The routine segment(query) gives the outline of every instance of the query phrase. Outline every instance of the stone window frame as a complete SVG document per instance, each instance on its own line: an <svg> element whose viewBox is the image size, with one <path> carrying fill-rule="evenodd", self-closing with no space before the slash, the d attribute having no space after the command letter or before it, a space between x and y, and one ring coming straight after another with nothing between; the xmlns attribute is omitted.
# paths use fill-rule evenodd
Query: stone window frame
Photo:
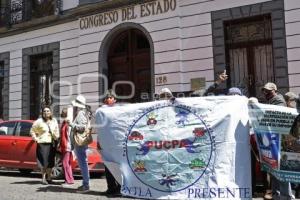
<svg viewBox="0 0 300 200"><path fill-rule="evenodd" d="M287 92L289 88L287 55L286 38L285 23L284 4L284 0L279 0L275 1L271 1L254 4L238 7L215 11L211 12L212 26L213 46L214 68L215 76L220 73L224 70L224 66L228 65L226 57L225 33L224 24L225 21L238 20L245 18L256 17L254 16L270 15L272 24L272 35L273 53L274 73L275 83L277 84L279 91L283 93ZM220 89L225 89L224 87Z"/></svg>
<svg viewBox="0 0 300 200"><path fill-rule="evenodd" d="M10 53L8 52L3 52L5 53L0 53L0 61L4 62L4 79L3 96L3 120L8 120L9 118L9 77L10 71L9 73L10 67Z"/></svg>
<svg viewBox="0 0 300 200"><path fill-rule="evenodd" d="M22 50L22 64L23 62L22 69L22 119L29 119L30 115L30 81L30 56L47 53L52 53L53 59L53 82L58 82L60 79L60 68L59 64L60 60L60 44L59 42L55 42L53 43L45 44L37 46L26 48ZM59 84L54 84L53 87L53 92L54 94L52 106L53 104L53 115L58 118L60 109L59 107L60 99L54 97L59 97L60 95L60 91Z"/></svg>

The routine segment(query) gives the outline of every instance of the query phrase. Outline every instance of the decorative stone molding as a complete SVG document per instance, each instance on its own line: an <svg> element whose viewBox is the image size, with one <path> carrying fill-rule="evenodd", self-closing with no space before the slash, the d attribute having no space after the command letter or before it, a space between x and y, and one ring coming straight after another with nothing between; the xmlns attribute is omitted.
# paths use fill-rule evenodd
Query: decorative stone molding
<svg viewBox="0 0 300 200"><path fill-rule="evenodd" d="M10 53L8 52L4 52L6 53L0 53L0 61L3 62L4 62L4 84L2 96L3 96L3 120L8 120L9 118L9 82L10 58Z"/></svg>
<svg viewBox="0 0 300 200"><path fill-rule="evenodd" d="M30 56L40 54L51 52L52 52L53 58L53 67L52 65L53 73L53 82L59 81L60 80L59 69L59 63L60 55L59 57L60 47L60 43L58 42L54 42L56 43L51 43L23 49L22 64L22 119L29 119L30 115L30 60ZM59 85L55 83L53 90L54 96L58 97L60 96L60 92ZM53 111L54 116L59 116L59 106L54 106ZM57 98L53 98L53 104L55 105L59 105L59 99Z"/></svg>
<svg viewBox="0 0 300 200"><path fill-rule="evenodd" d="M211 12L212 23L213 39L214 68L215 74L217 74L223 71L224 65L226 65L225 43L224 22L227 21L240 19L268 14L271 15L272 29L272 33L273 53L274 69L275 81L278 86L279 90L283 93L287 92L289 87L288 76L288 68L287 59L286 40L285 23L284 10L284 0L279 0L275 1L270 1L261 3L238 7Z"/></svg>

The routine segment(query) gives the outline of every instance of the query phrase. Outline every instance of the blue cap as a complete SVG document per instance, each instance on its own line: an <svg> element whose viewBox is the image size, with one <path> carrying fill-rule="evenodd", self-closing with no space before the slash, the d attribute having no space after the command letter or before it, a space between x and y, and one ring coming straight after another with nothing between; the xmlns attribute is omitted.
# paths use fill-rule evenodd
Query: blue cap
<svg viewBox="0 0 300 200"><path fill-rule="evenodd" d="M240 95L241 97L242 93L240 89L236 87L233 87L229 89L228 94L229 95Z"/></svg>

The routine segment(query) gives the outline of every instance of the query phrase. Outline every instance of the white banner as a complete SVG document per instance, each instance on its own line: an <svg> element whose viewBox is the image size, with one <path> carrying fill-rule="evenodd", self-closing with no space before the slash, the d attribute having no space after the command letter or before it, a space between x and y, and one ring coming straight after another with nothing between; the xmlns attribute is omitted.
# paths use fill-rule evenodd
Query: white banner
<svg viewBox="0 0 300 200"><path fill-rule="evenodd" d="M99 108L96 113L96 122L98 126L98 136L102 150L102 155L105 163L122 186L121 193L126 196L150 199L251 199L251 181L248 112L248 98L236 96L221 96L217 97L181 98L172 103L166 100L139 104L132 104Z"/></svg>

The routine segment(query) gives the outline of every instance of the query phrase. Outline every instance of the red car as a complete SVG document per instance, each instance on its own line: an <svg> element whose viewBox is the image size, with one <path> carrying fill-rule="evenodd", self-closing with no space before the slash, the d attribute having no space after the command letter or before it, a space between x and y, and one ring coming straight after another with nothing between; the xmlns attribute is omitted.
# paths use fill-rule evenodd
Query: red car
<svg viewBox="0 0 300 200"><path fill-rule="evenodd" d="M33 121L31 120L17 120L15 121L4 121L0 123L0 167L14 168L18 169L22 173L29 173L34 170L38 169L36 158L36 143L32 139L30 135L30 131ZM103 162L101 156L97 150L97 145L95 141L91 144L90 144L87 152L88 156L88 164L90 172L100 173L104 172L104 167ZM53 169L53 177L61 177L63 174L61 156L59 152L57 152L55 166ZM75 157L73 158L72 166L75 172L79 172L80 170Z"/></svg>

